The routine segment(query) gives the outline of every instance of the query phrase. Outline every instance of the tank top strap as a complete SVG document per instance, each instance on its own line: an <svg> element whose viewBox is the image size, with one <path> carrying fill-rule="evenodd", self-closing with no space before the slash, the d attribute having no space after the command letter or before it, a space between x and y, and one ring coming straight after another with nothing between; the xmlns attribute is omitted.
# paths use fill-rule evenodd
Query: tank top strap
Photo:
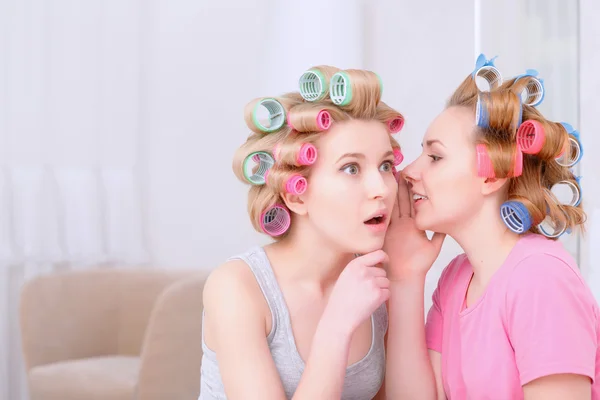
<svg viewBox="0 0 600 400"><path fill-rule="evenodd" d="M267 255L262 247L255 247L244 253L233 257L228 260L237 259L241 259L247 264L254 275L257 282L269 307L272 317L272 328L268 338L269 343L278 330L285 329L287 314L287 309L284 298Z"/></svg>

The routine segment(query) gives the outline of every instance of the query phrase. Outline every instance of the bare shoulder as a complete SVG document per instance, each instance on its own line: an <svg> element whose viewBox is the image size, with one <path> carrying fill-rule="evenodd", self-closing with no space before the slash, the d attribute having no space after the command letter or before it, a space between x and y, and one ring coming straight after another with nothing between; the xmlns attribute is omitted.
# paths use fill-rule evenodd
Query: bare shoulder
<svg viewBox="0 0 600 400"><path fill-rule="evenodd" d="M245 311L260 310L264 302L264 298L261 290L250 268L243 260L236 259L225 262L212 271L206 280L203 293L203 304L206 312L234 312L234 310Z"/></svg>

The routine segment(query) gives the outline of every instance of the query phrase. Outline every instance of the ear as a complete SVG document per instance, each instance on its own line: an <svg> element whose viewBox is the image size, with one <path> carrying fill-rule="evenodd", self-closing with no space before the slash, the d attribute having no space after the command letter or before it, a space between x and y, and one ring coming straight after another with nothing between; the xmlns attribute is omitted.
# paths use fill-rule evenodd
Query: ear
<svg viewBox="0 0 600 400"><path fill-rule="evenodd" d="M507 178L486 178L482 186L482 194L485 195L493 194L493 193L497 192L504 187L504 186L507 182Z"/></svg>
<svg viewBox="0 0 600 400"><path fill-rule="evenodd" d="M302 195L292 194L283 191L280 195L288 209L298 215L306 215L307 211L307 208Z"/></svg>

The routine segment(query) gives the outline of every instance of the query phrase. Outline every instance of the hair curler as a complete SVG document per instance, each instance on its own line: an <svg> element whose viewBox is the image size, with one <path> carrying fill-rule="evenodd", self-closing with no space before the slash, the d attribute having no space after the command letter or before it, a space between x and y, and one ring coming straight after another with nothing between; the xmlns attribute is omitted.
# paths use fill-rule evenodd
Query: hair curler
<svg viewBox="0 0 600 400"><path fill-rule="evenodd" d="M493 165L488 153L487 149L485 144L478 144L476 147L477 163L478 177L495 178L495 173Z"/></svg>
<svg viewBox="0 0 600 400"><path fill-rule="evenodd" d="M559 221L555 221L548 215L541 223L537 225L538 228L541 234L549 238L557 238L563 235L567 231L567 226L565 222Z"/></svg>
<svg viewBox="0 0 600 400"><path fill-rule="evenodd" d="M537 77L538 75L538 71L533 69L528 69L524 74L520 75L515 78L515 82L524 77L529 77L531 78L523 89L521 93L521 97L522 103L531 106L535 107L542 103L545 96L545 90L544 86L543 79Z"/></svg>
<svg viewBox="0 0 600 400"><path fill-rule="evenodd" d="M352 98L352 86L350 80L350 76L344 71L340 71L332 76L330 87L330 97L334 104L341 106L348 105Z"/></svg>
<svg viewBox="0 0 600 400"><path fill-rule="evenodd" d="M493 165L485 144L479 144L476 146L477 164L478 177L492 178L496 177ZM523 154L518 144L517 143L513 163L513 170L509 177L517 177L521 175L523 170Z"/></svg>
<svg viewBox="0 0 600 400"><path fill-rule="evenodd" d="M484 54L480 54L477 58L475 68L472 74L472 76L475 81L476 85L480 91L487 91L481 89L477 83L477 78L481 78L485 80L489 87L489 91L493 90L500 86L503 81L502 76L499 70L495 67L494 63L495 57L489 60L487 60Z"/></svg>
<svg viewBox="0 0 600 400"><path fill-rule="evenodd" d="M266 152L260 151L258 152L253 152L246 157L243 163L243 175L248 182L255 185L262 185L266 183L266 176L269 170L274 164L275 162L272 156Z"/></svg>
<svg viewBox="0 0 600 400"><path fill-rule="evenodd" d="M260 219L260 224L262 231L271 236L280 236L288 230L291 222L289 211L281 204L276 204L269 208L262 213Z"/></svg>
<svg viewBox="0 0 600 400"><path fill-rule="evenodd" d="M329 129L332 123L332 118L330 113L326 110L321 110L316 117L316 127L318 131L325 131ZM293 129L297 130L292 123L292 112L289 112L287 116L287 124Z"/></svg>
<svg viewBox="0 0 600 400"><path fill-rule="evenodd" d="M569 136L568 146L561 153L555 160L560 166L567 167L571 167L577 164L581 160L583 153L583 148L580 142L577 138L573 136Z"/></svg>
<svg viewBox="0 0 600 400"><path fill-rule="evenodd" d="M273 98L263 98L256 101L251 112L251 121L255 129L251 126L248 126L253 130L258 129L258 131L265 133L270 133L276 131L282 127L286 120L285 109L279 101ZM259 119L258 113L261 107L267 110L268 114L268 125Z"/></svg>
<svg viewBox="0 0 600 400"><path fill-rule="evenodd" d="M522 123L517 131L516 138L517 143L520 147L522 152L528 154L537 154L542 149L545 142L545 131L543 125L539 122L535 120L527 120Z"/></svg>
<svg viewBox="0 0 600 400"><path fill-rule="evenodd" d="M404 158L404 157L400 149L398 148L394 148L393 151L394 156L394 160L393 165L395 166L399 165L403 162Z"/></svg>
<svg viewBox="0 0 600 400"><path fill-rule="evenodd" d="M400 117L395 118L388 121L388 130L393 134L400 132L402 130L404 123L404 119Z"/></svg>
<svg viewBox="0 0 600 400"><path fill-rule="evenodd" d="M577 207L581 202L582 195L581 194L581 189L578 178L574 184L572 181L566 180L560 181L556 183L552 186L550 190L559 203L564 205L569 206Z"/></svg>
<svg viewBox="0 0 600 400"><path fill-rule="evenodd" d="M313 165L317 158L317 149L313 144L309 143L304 143L298 152L296 161L300 165Z"/></svg>
<svg viewBox="0 0 600 400"><path fill-rule="evenodd" d="M306 191L308 183L305 177L299 174L294 174L288 178L286 182L285 187L286 191L291 194L300 195Z"/></svg>
<svg viewBox="0 0 600 400"><path fill-rule="evenodd" d="M299 80L300 93L303 99L310 102L321 100L327 95L329 88L327 80L323 73L317 69L310 69L302 74Z"/></svg>
<svg viewBox="0 0 600 400"><path fill-rule="evenodd" d="M521 234L527 231L531 228L531 216L526 206L522 203L518 201L507 201L502 204L500 208L500 214L503 221L510 230L518 234Z"/></svg>
<svg viewBox="0 0 600 400"><path fill-rule="evenodd" d="M477 100L476 107L476 114L475 119L476 125L484 129L489 127L489 118L490 120L489 112L485 103L482 99L484 96L487 97L484 93L480 93Z"/></svg>

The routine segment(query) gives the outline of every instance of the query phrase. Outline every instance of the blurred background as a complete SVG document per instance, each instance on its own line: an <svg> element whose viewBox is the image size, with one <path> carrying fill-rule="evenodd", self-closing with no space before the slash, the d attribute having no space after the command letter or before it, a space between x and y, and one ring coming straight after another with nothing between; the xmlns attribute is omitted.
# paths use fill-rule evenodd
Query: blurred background
<svg viewBox="0 0 600 400"><path fill-rule="evenodd" d="M384 84L383 100L403 113L407 124L397 136L408 163L419 154L422 135L451 93L473 69L478 53L499 57L495 63L506 78L534 67L541 73L548 94L539 109L553 120L570 122L579 131L587 153L575 169L581 178L588 221L586 236L570 235L560 238L577 260L594 293L600 298L600 158L593 151L600 146L600 74L600 2L594 0L435 0L424 2L401 0L220 0L0 0L0 399L27 400L18 326L18 300L22 283L35 276L56 271L92 268L101 264L117 268L212 269L232 255L269 239L253 231L246 212L246 186L236 180L230 167L233 153L249 134L243 119L243 106L253 98L295 90L300 74L313 65L328 64L343 68L368 68L381 74ZM461 251L449 238L427 280L426 307L442 268Z"/></svg>

